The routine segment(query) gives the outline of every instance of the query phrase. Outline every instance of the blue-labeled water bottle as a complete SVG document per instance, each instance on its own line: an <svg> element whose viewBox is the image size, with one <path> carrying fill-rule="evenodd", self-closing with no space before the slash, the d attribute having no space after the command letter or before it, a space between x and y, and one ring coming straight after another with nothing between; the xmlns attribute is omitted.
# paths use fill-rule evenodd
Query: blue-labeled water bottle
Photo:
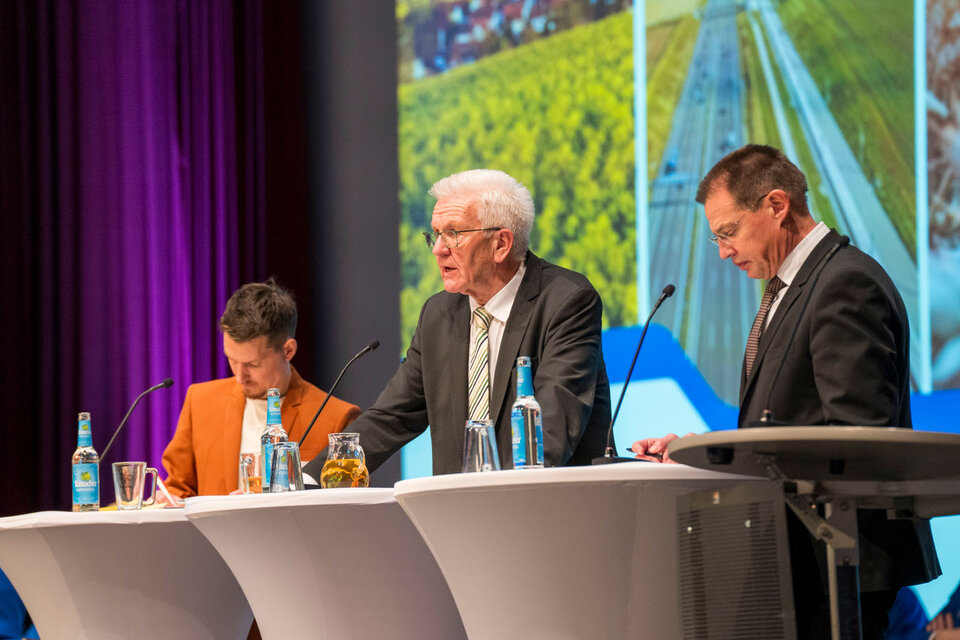
<svg viewBox="0 0 960 640"><path fill-rule="evenodd" d="M72 457L72 512L99 511L99 455L93 447L90 414L86 412L80 412L78 416L78 446Z"/></svg>
<svg viewBox="0 0 960 640"><path fill-rule="evenodd" d="M530 357L521 356L517 360L517 391L511 414L513 465L515 469L543 468L542 410L534 396Z"/></svg>
<svg viewBox="0 0 960 640"><path fill-rule="evenodd" d="M267 394L267 409L266 426L261 436L261 455L262 493L269 493L273 452L274 444L288 441L288 435L282 426L279 388L270 388Z"/></svg>

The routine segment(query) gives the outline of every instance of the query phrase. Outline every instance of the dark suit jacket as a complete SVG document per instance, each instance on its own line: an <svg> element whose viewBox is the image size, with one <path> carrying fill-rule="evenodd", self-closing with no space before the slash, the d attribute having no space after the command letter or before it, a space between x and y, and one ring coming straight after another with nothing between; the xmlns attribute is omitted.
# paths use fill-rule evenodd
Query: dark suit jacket
<svg viewBox="0 0 960 640"><path fill-rule="evenodd" d="M515 364L517 356L531 356L534 392L543 410L544 457L546 466L588 464L592 457L602 455L611 414L609 388L601 347L602 304L598 293L584 276L551 264L528 252L525 272L502 337L491 394L490 414L496 425L498 449L502 468L512 468L510 411L516 395ZM369 468L374 469L430 425L434 474L461 472L467 407L467 376L470 322L469 299L464 295L441 292L431 297L422 308L418 325L403 362L375 403L352 424L350 430L359 432ZM304 470L318 479L322 464L320 456Z"/></svg>
<svg viewBox="0 0 960 640"><path fill-rule="evenodd" d="M909 330L907 312L894 285L879 263L853 246L842 247L828 262L824 258L842 238L833 230L814 249L787 290L759 343L757 356L749 379L742 370L739 423L741 428L760 418L768 401L774 419L791 425L840 425L912 427L909 396ZM872 510L859 513L861 552L861 587L866 591L926 582L941 574L927 521L887 521L883 512ZM796 337L788 354L785 348L799 319ZM797 316L808 297L810 302L801 318ZM772 380L782 361L783 368L777 381Z"/></svg>

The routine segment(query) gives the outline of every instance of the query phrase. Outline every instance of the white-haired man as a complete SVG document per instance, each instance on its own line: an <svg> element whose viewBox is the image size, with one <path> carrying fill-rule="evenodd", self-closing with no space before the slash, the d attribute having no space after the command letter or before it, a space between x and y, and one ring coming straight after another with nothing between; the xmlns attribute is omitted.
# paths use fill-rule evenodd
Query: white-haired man
<svg viewBox="0 0 960 640"><path fill-rule="evenodd" d="M543 409L544 458L547 466L586 464L603 453L610 416L609 386L601 350L602 304L599 295L584 276L546 262L528 251L527 245L534 218L534 205L527 188L508 175L494 170L476 170L455 174L439 181L429 191L437 200L432 217L432 231L424 233L438 264L445 289L425 302L405 359L376 402L350 426L359 433L369 468L374 469L430 425L434 474L459 472L462 465L465 420L486 418L495 422L501 467L512 468L510 410L515 398L515 363L518 356L531 357L534 392ZM304 469L312 477L319 478L324 454Z"/></svg>

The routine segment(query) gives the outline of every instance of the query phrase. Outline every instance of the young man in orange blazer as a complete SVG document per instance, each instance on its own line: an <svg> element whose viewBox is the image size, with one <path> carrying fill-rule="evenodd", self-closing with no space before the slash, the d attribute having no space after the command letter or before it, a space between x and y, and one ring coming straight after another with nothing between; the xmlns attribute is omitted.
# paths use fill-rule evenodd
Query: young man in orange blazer
<svg viewBox="0 0 960 640"><path fill-rule="evenodd" d="M223 349L234 375L228 378L193 384L188 389L175 434L165 450L161 461L167 472L166 487L181 498L199 495L228 494L238 488L239 455L241 451L259 451L261 434L266 421L266 394L271 387L280 389L282 423L291 441L299 441L327 394L303 379L290 363L297 350L296 339L297 309L292 295L271 279L266 282L245 284L233 294L227 304L219 325L223 335ZM328 445L328 434L341 431L361 413L357 406L332 397L301 448L301 458L308 461Z"/></svg>

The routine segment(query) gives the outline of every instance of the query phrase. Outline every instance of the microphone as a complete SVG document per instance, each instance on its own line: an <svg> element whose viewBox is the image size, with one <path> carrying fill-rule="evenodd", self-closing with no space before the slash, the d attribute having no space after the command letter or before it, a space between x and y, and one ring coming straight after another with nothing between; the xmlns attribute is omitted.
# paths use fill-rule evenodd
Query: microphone
<svg viewBox="0 0 960 640"><path fill-rule="evenodd" d="M665 300L674 294L675 288L674 284L669 284L663 288L646 321L633 358L608 430L606 446L604 456L592 459L592 465L626 462L637 462L642 460L634 458L616 456L613 444L613 429L629 383L636 362L649 325L654 315Z"/></svg>
<svg viewBox="0 0 960 640"><path fill-rule="evenodd" d="M747 424L747 428L782 426L790 426L786 423L774 420L770 405L772 394L786 361L786 355L790 352L805 311L812 297L812 293L826 265L837 252L841 248L849 244L850 238L843 235L840 240L832 247L823 260L821 265L809 287L809 292L798 314L785 351L772 380L765 400L764 407L760 420L754 420Z"/></svg>
<svg viewBox="0 0 960 640"><path fill-rule="evenodd" d="M308 426L298 444L301 447L320 415L346 371L355 361L364 355L378 348L380 344L379 340L374 340L367 345L349 360L340 372L338 376L328 392L324 400Z"/></svg>
<svg viewBox="0 0 960 640"><path fill-rule="evenodd" d="M143 397L156 390L162 388L170 388L173 384L172 378L165 378L164 380L140 393L132 404L108 443L102 454L100 454L100 459L105 459L108 452L117 436L125 425L133 411Z"/></svg>

